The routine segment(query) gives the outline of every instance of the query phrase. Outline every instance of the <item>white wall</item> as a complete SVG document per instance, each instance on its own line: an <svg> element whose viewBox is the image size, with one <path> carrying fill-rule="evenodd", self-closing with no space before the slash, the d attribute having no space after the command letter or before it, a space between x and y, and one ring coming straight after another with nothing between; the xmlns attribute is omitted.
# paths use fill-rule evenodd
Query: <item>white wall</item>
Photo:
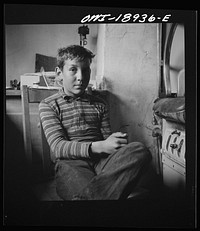
<svg viewBox="0 0 200 231"><path fill-rule="evenodd" d="M153 127L152 123L153 113L152 109L154 100L158 97L159 79L159 57L158 25L153 23L149 24L144 24L115 24L99 25L98 35L101 39L104 38L104 42L99 42L97 43L103 50L100 55L98 62L101 66L97 65L97 75L103 75L105 87L110 93L109 103L110 103L111 124L113 131L117 131L122 125L129 125L126 130L129 134L129 141L142 141L149 149L153 149L153 144L152 131ZM101 48L97 47L97 51Z"/></svg>
<svg viewBox="0 0 200 231"><path fill-rule="evenodd" d="M64 46L75 44L80 44L80 37L78 33L78 28L82 24L55 24L43 25L41 24L33 25L5 25L5 42L6 48L5 52L6 58L6 85L10 87L10 80L16 79L20 82L20 75L29 72L35 72L35 54L38 53L51 56L56 56L57 49ZM88 25L90 32L87 36L88 43L85 47L92 50L96 55L97 31L97 24L92 24ZM92 72L92 78L95 78L96 72L96 59L95 57Z"/></svg>

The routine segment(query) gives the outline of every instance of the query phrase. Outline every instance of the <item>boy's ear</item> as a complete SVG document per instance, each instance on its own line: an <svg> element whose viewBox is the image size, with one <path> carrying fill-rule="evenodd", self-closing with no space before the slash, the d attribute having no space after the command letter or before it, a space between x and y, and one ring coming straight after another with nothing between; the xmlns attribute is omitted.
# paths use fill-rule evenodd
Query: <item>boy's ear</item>
<svg viewBox="0 0 200 231"><path fill-rule="evenodd" d="M60 68L58 67L56 67L55 70L56 75L59 76L63 73L62 72Z"/></svg>
<svg viewBox="0 0 200 231"><path fill-rule="evenodd" d="M63 77L61 69L58 67L56 67L55 70L56 75L55 80L55 82L58 84L56 85L63 86Z"/></svg>

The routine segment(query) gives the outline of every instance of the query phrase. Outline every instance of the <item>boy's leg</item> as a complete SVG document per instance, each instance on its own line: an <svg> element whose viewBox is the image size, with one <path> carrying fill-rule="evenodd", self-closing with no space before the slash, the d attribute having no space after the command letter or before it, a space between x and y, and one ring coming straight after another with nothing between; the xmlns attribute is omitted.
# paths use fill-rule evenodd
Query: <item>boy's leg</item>
<svg viewBox="0 0 200 231"><path fill-rule="evenodd" d="M76 198L78 200L113 200L120 199L129 185L130 184L132 185L136 183L140 174L144 168L151 160L151 155L147 148L141 143L137 142L132 142L106 158L101 160L97 165L95 169L97 174Z"/></svg>
<svg viewBox="0 0 200 231"><path fill-rule="evenodd" d="M79 160L61 160L56 163L55 171L56 185L57 194L64 200L72 200L73 196L82 190L91 180L96 174L87 161Z"/></svg>

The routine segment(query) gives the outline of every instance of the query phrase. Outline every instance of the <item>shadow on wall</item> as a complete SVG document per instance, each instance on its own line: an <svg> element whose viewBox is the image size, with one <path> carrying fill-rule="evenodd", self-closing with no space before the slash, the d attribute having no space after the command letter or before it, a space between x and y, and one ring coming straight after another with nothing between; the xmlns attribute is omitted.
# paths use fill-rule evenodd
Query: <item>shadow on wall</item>
<svg viewBox="0 0 200 231"><path fill-rule="evenodd" d="M35 220L38 213L36 210L38 204L37 203L36 199L32 193L30 187L31 187L30 182L27 176L27 169L28 167L25 160L25 154L23 146L23 143L21 143L20 134L22 131L17 128L14 122L10 120L11 119L6 115L5 124L5 139L4 146L5 144L4 155L4 180L3 184L4 202L4 225L18 225L35 224Z"/></svg>
<svg viewBox="0 0 200 231"><path fill-rule="evenodd" d="M134 142L134 134L132 133L132 129L135 125L130 122L130 123L125 122L126 118L124 116L125 111L120 110L120 107L115 106L117 105L121 105L123 103L121 99L114 94L110 92L109 91L108 99L109 97L110 117L111 128L112 132L115 132L120 131L128 134L128 142ZM140 181L139 182L138 186L142 187L147 188L153 193L155 191L159 191L160 188L162 184L161 180L161 176L156 172L157 166L155 166L154 160L153 158L149 166L145 171ZM151 146L153 147L148 148L152 155L152 157L156 155L156 148L158 147ZM142 142L141 140L137 140L138 142ZM114 121L111 119L115 117Z"/></svg>
<svg viewBox="0 0 200 231"><path fill-rule="evenodd" d="M142 140L135 140L135 134L134 128L138 125L132 121L127 121L127 117L126 115L127 111L123 111L123 108L120 106L125 104L124 103L117 95L112 93L113 91L112 83L107 79L103 77L103 88L105 88L108 92L108 98L107 98L109 106L110 120L111 128L112 132L116 132L120 131L128 134L128 143L136 141L144 143ZM155 144L155 142L153 142L153 144L149 147L147 147L151 153L153 157L149 167L146 169L145 173L141 179L139 183L139 186L146 188L147 188L153 193L162 187L161 175L159 173L157 164L155 156L158 155L158 148ZM152 141L154 141L153 138L152 136Z"/></svg>

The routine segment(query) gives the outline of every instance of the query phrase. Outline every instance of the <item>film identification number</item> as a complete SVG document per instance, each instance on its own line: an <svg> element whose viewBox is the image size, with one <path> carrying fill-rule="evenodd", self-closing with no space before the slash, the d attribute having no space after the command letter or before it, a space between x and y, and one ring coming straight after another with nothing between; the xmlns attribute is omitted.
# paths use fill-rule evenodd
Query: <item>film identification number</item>
<svg viewBox="0 0 200 231"><path fill-rule="evenodd" d="M162 17L158 16L156 16L153 14L149 16L148 14L134 14L129 13L125 14L120 14L116 17L111 15L112 14L104 14L90 15L86 15L86 16L82 18L81 23L92 22L98 21L99 22L105 22L107 19L107 21L122 22L122 23L129 22L137 22L141 23L148 22L154 22L156 19L157 21L159 20L163 22L168 22L168 21L171 16L171 14L167 14Z"/></svg>

